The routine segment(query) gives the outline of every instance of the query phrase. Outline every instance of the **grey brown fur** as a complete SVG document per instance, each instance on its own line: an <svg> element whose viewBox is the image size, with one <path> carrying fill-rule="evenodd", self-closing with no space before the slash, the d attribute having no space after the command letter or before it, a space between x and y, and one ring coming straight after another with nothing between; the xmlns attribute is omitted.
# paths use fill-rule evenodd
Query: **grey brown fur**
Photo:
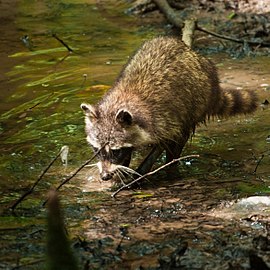
<svg viewBox="0 0 270 270"><path fill-rule="evenodd" d="M128 167L131 151L127 151L126 160L113 162L113 149L131 149L150 144L154 146L153 150L139 169L140 173L148 171L157 157L166 149L167 161L179 157L184 146L190 135L198 124L205 121L212 116L220 116L225 117L241 113L250 113L256 109L256 97L253 91L222 90L219 85L218 74L213 63L190 49L175 37L158 37L146 42L142 46L126 65L113 86L98 104L94 106L86 104L81 104L86 116L86 127L87 139L92 146L99 149L106 145L106 151L100 155L100 162L99 166L101 174L106 171L110 174L104 180L110 179L114 175L115 165L122 164Z"/></svg>

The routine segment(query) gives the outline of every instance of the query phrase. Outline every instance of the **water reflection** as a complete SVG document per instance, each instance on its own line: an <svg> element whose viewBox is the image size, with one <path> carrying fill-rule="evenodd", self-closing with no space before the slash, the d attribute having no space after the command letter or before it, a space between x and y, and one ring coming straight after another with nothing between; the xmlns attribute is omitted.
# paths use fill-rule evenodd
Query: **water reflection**
<svg viewBox="0 0 270 270"><path fill-rule="evenodd" d="M132 20L123 14L127 4L121 4L111 1L109 8L105 9L101 6L97 6L96 1L26 1L18 1L16 6L11 5L5 7L12 16L12 9L16 15L10 26L13 30L6 29L5 39L18 45L9 50L5 47L13 67L2 65L1 69L5 76L3 83L3 88L12 88L11 92L1 91L0 118L1 146L2 152L0 158L2 169L2 177L10 180L16 177L10 167L14 165L13 155L20 155L24 158L15 166L28 167L36 163L43 164L47 161L65 144L71 144L73 155L72 163L79 164L91 150L82 151L80 144L87 146L84 140L83 119L79 106L82 101L96 102L109 87L132 51L136 48L143 38L138 33L137 26L132 24ZM69 52L59 39L65 42L74 52ZM26 171L22 168L21 177L28 177ZM110 18L113 11L117 19ZM57 34L57 39L53 35Z"/></svg>

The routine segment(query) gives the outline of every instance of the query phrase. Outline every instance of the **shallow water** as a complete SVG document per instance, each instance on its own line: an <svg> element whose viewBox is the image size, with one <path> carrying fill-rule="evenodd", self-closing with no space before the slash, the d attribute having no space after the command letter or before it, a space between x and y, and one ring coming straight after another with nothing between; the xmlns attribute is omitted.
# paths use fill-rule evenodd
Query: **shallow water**
<svg viewBox="0 0 270 270"><path fill-rule="evenodd" d="M0 166L1 208L4 212L1 218L2 257L3 267L9 269L18 265L34 264L35 270L35 261L44 257L45 221L45 210L39 205L45 200L49 187L58 185L63 178L73 171L93 154L85 142L83 115L79 107L83 101L96 102L110 86L128 58L139 45L144 40L161 33L162 29L141 26L137 19L124 14L128 4L117 1L98 2L94 1L26 1L2 1L0 5L2 11L0 16L6 23L0 26L2 32L0 78L0 127L1 141ZM196 234L202 234L202 247L209 245L204 229L212 235L211 228L220 226L227 232L226 222L212 224L212 219L207 219L208 211L224 201L255 194L269 194L270 172L270 145L266 138L270 135L270 120L269 109L264 110L260 108L255 114L216 121L198 128L197 132L185 149L184 154L199 154L200 158L181 163L179 168L183 179L169 179L161 173L151 179L151 184L142 187L141 192L125 191L120 194L117 200L112 200L108 188L111 183L102 183L97 180L93 170L86 168L61 189L60 193L64 207L68 226L71 236L82 235L88 239L100 239L111 237L113 243L119 242L122 238L119 228L127 225L132 241L125 240L127 246L137 241L150 239L154 242L155 236L160 249L164 250L164 237L173 238L172 232L180 234L196 247ZM224 86L249 88L255 89L261 100L270 99L270 57L257 57L238 60L230 59L223 55L211 56L219 68L221 81ZM60 150L63 145L68 145L70 150L67 169L57 160L33 193L18 208L16 217L5 211L9 205L29 188ZM154 246L151 254L148 247L149 262L138 255L142 250L127 249L130 256L122 256L123 261L134 269L140 265L156 265L156 253L158 247ZM73 49L72 54L51 34L55 34ZM256 162L264 155L254 175ZM239 226L236 221L234 230L236 235ZM21 41L27 35L30 40Z"/></svg>
<svg viewBox="0 0 270 270"><path fill-rule="evenodd" d="M83 116L79 108L81 101L96 102L113 81L119 71L131 53L147 35L143 36L138 28L132 24L131 19L123 15L125 4L113 4L106 10L102 7L97 6L94 1L72 1L50 2L38 1L34 3L30 1L19 1L15 7L16 14L15 23L9 24L13 31L5 30L7 43L16 43L15 48L4 47L7 54L1 68L4 75L1 97L0 111L1 115L1 153L2 176L12 184L15 170L23 178L28 176L30 172L37 172L66 144L70 146L71 154L75 164L80 164L82 157L91 154L88 150L79 149L82 143L86 149L83 127ZM53 32L68 44L75 52L70 54L65 47L52 37ZM24 46L21 40L26 34L32 43L30 50ZM117 20L113 20L110 9L117 10L112 16L117 16ZM6 67L5 62L13 65Z"/></svg>

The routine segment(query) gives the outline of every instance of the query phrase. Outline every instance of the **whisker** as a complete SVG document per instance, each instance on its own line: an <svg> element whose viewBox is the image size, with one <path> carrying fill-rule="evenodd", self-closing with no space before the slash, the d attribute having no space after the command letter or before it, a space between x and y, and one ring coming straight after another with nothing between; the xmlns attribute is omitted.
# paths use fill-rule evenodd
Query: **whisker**
<svg viewBox="0 0 270 270"><path fill-rule="evenodd" d="M130 178L128 179L129 181L127 182L134 181L135 179L135 175L140 177L142 175L140 174L134 170L129 167L128 167L121 165L117 165L117 170L119 174L123 175L124 179ZM122 185L125 186L128 184L126 183L125 182L125 181L121 178Z"/></svg>
<svg viewBox="0 0 270 270"><path fill-rule="evenodd" d="M84 167L92 167L97 166L97 163L93 163L95 164L89 164Z"/></svg>
<svg viewBox="0 0 270 270"><path fill-rule="evenodd" d="M121 170L119 169L116 170L119 176L123 179L125 178L125 176Z"/></svg>
<svg viewBox="0 0 270 270"><path fill-rule="evenodd" d="M101 182L99 177L96 177L97 172L99 172L99 170L97 164L98 163L93 163L95 164L89 164L84 167L88 167L89 171L88 169L89 176L87 178L88 181L93 181L91 180L96 179L100 182Z"/></svg>
<svg viewBox="0 0 270 270"><path fill-rule="evenodd" d="M127 184L130 182L131 182L135 180L135 175L140 176L142 176L139 173L132 169L128 167L120 165L118 165L117 172L122 175L123 175L124 179L130 178L128 179L128 183L127 183L126 184L122 178L121 181L121 182L123 186L129 185Z"/></svg>
<svg viewBox="0 0 270 270"><path fill-rule="evenodd" d="M132 175L134 174L141 177L142 175L129 167L128 167L121 165L117 165L117 169L119 169L124 172L129 173L127 174Z"/></svg>
<svg viewBox="0 0 270 270"><path fill-rule="evenodd" d="M125 178L125 177L121 171L121 170L116 169L115 173L116 173L117 176L120 180L123 186L127 185L126 184L123 179Z"/></svg>
<svg viewBox="0 0 270 270"><path fill-rule="evenodd" d="M135 180L134 174L135 175L136 175L140 177L142 177L142 175L136 171L132 169L129 167L124 166L120 165L116 166L121 170L122 170L126 173L128 174L128 175L131 179L131 181ZM144 179L151 184L151 185L156 186L147 178Z"/></svg>
<svg viewBox="0 0 270 270"><path fill-rule="evenodd" d="M91 174L96 173L98 170L99 169L95 166L90 166L92 167L88 168L87 172Z"/></svg>

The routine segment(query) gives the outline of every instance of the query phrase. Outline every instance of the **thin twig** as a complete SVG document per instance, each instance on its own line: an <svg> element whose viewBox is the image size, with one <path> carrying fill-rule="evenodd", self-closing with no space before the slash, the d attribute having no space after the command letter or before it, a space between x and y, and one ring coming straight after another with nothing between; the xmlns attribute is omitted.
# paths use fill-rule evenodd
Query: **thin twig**
<svg viewBox="0 0 270 270"><path fill-rule="evenodd" d="M96 154L89 159L82 165L71 175L62 181L59 185L55 190L57 191L65 184L69 181L80 171L93 160L96 156ZM46 199L42 205L44 207L48 201L48 199Z"/></svg>
<svg viewBox="0 0 270 270"><path fill-rule="evenodd" d="M53 37L57 40L65 47L66 47L69 52L73 52L73 49L72 49L61 39L54 33L53 32L52 37Z"/></svg>
<svg viewBox="0 0 270 270"><path fill-rule="evenodd" d="M262 161L265 155L263 154L262 154L259 160L256 160L257 162L256 166L253 172L255 174L257 171L258 167Z"/></svg>
<svg viewBox="0 0 270 270"><path fill-rule="evenodd" d="M235 38L228 36L219 34L208 30L201 27L197 25L195 29L197 30L213 36L216 37L226 40L238 43L245 44L245 43L252 46L266 47L270 47L270 43L257 41L247 40Z"/></svg>
<svg viewBox="0 0 270 270"><path fill-rule="evenodd" d="M62 153L62 149L54 158L46 168L41 174L39 177L28 191L27 191L16 201L15 202L10 208L12 211L13 212L19 203L21 203L28 195L32 194L32 193L37 185L41 180L43 177L54 163L61 154Z"/></svg>
<svg viewBox="0 0 270 270"><path fill-rule="evenodd" d="M77 175L79 171L80 171L92 161L99 153L105 146L107 143L103 145L98 152L97 152L89 159L82 165L72 174L61 182L57 188L55 190L57 191L65 184L70 181L73 177ZM47 204L48 200L48 198L47 198L42 205L43 207Z"/></svg>
<svg viewBox="0 0 270 270"><path fill-rule="evenodd" d="M38 106L42 103L46 101L48 99L54 95L54 93L52 93L46 97L41 101L28 108L26 111L32 110L33 109Z"/></svg>
<svg viewBox="0 0 270 270"><path fill-rule="evenodd" d="M54 67L54 69L55 71L57 67L68 58L71 54L70 52L67 52L66 55L57 62Z"/></svg>
<svg viewBox="0 0 270 270"><path fill-rule="evenodd" d="M174 159L171 161L150 172L147 173L134 180L129 183L122 186L110 196L114 198L118 193L124 189L128 188L134 184L140 181L148 176L152 175L165 168L181 160L191 158L196 158L200 156L198 155L186 155L188 156L179 157L181 158Z"/></svg>

